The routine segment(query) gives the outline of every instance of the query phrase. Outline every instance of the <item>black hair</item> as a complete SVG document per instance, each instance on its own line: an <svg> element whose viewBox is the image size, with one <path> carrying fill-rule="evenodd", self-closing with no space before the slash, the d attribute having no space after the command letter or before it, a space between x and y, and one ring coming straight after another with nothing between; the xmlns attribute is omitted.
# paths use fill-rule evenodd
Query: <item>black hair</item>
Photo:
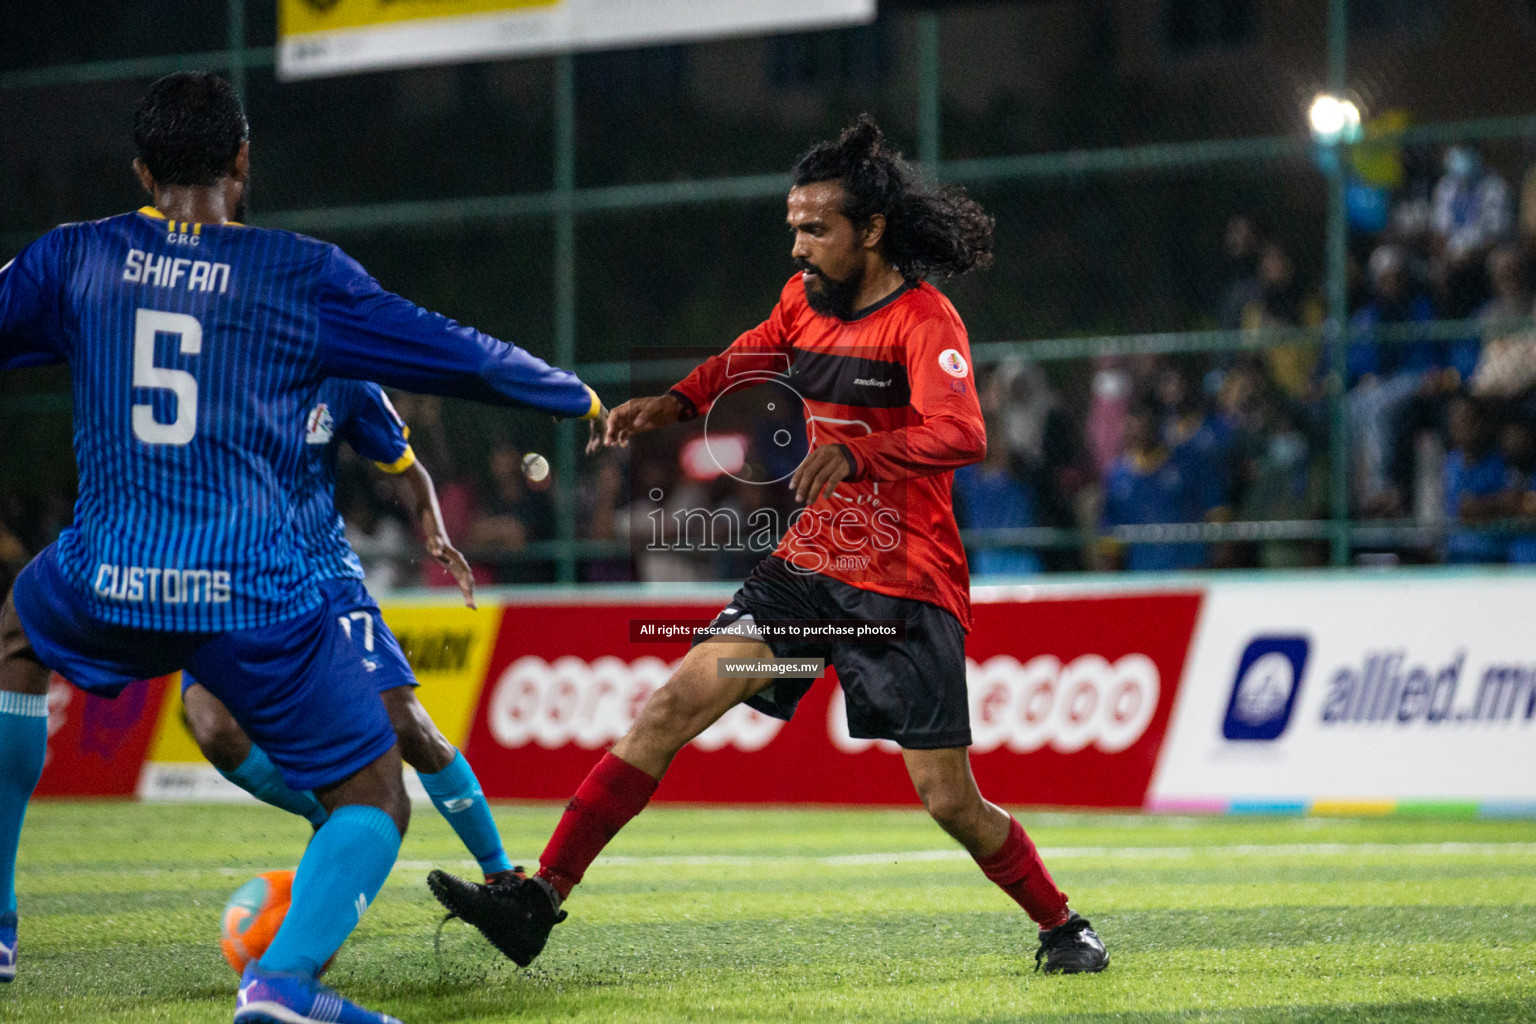
<svg viewBox="0 0 1536 1024"><path fill-rule="evenodd" d="M158 184L174 186L208 186L229 175L232 163L248 136L248 124L238 96L227 81L209 72L176 72L154 81L134 112L133 136L139 159L143 160Z"/></svg>
<svg viewBox="0 0 1536 1024"><path fill-rule="evenodd" d="M838 181L844 193L842 213L861 228L877 213L886 219L881 252L907 280L960 274L991 263L994 221L960 186L933 185L922 182L913 167L887 141L875 121L865 113L835 140L818 143L800 157L793 170L793 184L797 187L826 181Z"/></svg>

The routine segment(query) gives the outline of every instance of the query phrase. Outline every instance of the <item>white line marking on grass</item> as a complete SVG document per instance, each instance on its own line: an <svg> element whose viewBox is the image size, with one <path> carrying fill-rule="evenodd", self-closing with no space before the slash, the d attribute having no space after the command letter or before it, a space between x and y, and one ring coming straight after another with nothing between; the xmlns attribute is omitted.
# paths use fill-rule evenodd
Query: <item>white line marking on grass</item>
<svg viewBox="0 0 1536 1024"><path fill-rule="evenodd" d="M1044 859L1178 859L1205 855L1243 858L1378 855L1425 857L1456 855L1487 856L1536 854L1536 842L1490 843L1440 843L1394 844L1390 843L1246 844L1219 846L1137 847L1098 846L1086 847L1042 847L1039 852ZM602 856L598 863L616 866L729 866L752 867L779 864L810 864L834 867L869 866L887 864L970 860L969 854L959 848L813 857L800 855L712 855ZM446 864L474 864L470 861L399 860L395 867L406 870L426 870ZM524 863L537 863L537 858L527 858Z"/></svg>

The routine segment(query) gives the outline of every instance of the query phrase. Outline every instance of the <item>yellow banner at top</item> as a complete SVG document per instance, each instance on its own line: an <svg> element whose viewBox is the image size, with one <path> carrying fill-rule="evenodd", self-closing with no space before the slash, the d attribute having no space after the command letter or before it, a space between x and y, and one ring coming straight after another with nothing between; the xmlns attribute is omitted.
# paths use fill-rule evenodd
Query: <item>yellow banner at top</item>
<svg viewBox="0 0 1536 1024"><path fill-rule="evenodd" d="M873 20L876 0L278 0L279 20L278 70L281 77L291 79L415 65L493 59L549 52L626 47L701 38L838 26Z"/></svg>
<svg viewBox="0 0 1536 1024"><path fill-rule="evenodd" d="M490 14L534 8L556 7L565 0L279 0L279 29L282 36L405 23L428 19Z"/></svg>

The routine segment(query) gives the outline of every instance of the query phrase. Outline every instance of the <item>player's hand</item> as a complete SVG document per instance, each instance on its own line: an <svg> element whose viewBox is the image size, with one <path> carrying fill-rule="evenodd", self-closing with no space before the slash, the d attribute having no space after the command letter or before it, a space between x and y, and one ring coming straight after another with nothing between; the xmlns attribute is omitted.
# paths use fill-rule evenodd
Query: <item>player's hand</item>
<svg viewBox="0 0 1536 1024"><path fill-rule="evenodd" d="M666 426L678 421L682 412L682 404L674 395L666 395L632 399L608 413L604 445L625 447L633 435Z"/></svg>
<svg viewBox="0 0 1536 1024"><path fill-rule="evenodd" d="M589 422L589 437L584 450L586 455L592 456L604 447L608 420L611 414L609 409L605 406L600 406L598 415Z"/></svg>
<svg viewBox="0 0 1536 1024"><path fill-rule="evenodd" d="M476 608L474 596L474 581L472 571L463 555L451 543L444 532L433 529L433 522L427 522L425 546L430 555L453 576L462 593L465 606L472 609Z"/></svg>
<svg viewBox="0 0 1536 1024"><path fill-rule="evenodd" d="M836 486L845 480L852 472L850 461L840 445L832 444L815 448L793 473L790 480L790 487L795 493L796 501L809 506L822 497L834 493Z"/></svg>

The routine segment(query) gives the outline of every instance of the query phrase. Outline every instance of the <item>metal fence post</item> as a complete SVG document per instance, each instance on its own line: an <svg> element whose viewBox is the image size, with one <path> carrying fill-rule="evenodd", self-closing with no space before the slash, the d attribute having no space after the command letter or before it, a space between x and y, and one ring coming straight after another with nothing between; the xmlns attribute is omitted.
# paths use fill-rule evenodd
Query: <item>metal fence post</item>
<svg viewBox="0 0 1536 1024"><path fill-rule="evenodd" d="M939 172L941 128L941 86L939 40L939 20L936 12L921 12L916 16L918 52L918 157L930 176L937 177Z"/></svg>
<svg viewBox="0 0 1536 1024"><path fill-rule="evenodd" d="M1330 356L1328 397L1330 422L1330 477L1331 563L1336 566L1348 566L1351 556L1351 525L1349 503L1349 443L1345 403L1348 330L1347 261L1348 224L1345 203L1345 145L1338 139L1331 141L1325 162L1328 184L1325 266L1326 316L1324 335ZM1344 96L1346 85L1347 0L1330 0L1328 11L1328 87L1335 96Z"/></svg>
<svg viewBox="0 0 1536 1024"><path fill-rule="evenodd" d="M555 322L554 363L568 370L576 365L576 294L577 280L574 196L576 185L576 108L575 57L565 52L556 58L555 78L554 189L556 196L554 223L554 312ZM577 451L576 424L566 420L557 429L555 491L559 553L557 561L557 580L565 584L577 581L577 560L575 552Z"/></svg>
<svg viewBox="0 0 1536 1024"><path fill-rule="evenodd" d="M229 71L231 84L242 102L246 102L246 59L245 0L227 0L227 39L229 54Z"/></svg>

